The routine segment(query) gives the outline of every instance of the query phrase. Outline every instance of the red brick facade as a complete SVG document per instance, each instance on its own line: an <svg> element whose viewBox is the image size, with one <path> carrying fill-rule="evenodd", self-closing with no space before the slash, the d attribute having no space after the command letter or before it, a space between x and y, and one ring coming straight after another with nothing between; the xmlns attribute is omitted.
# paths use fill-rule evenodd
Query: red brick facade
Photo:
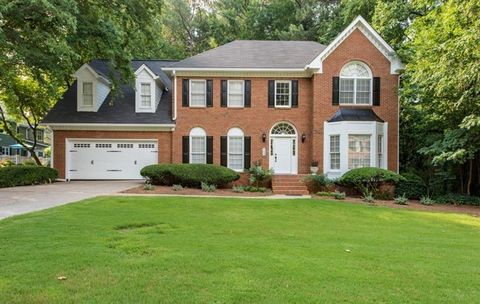
<svg viewBox="0 0 480 304"><path fill-rule="evenodd" d="M321 173L323 169L323 149L324 141L323 134L324 122L334 114L338 107L332 105L332 77L338 76L342 67L350 61L361 61L369 66L374 77L381 77L381 106L370 106L381 119L388 123L388 169L398 171L398 112L399 108L397 94L398 75L390 73L391 62L357 29L348 36L323 62L323 71L304 78L276 77L256 77L253 73L251 77L213 77L209 76L195 77L176 77L176 115L176 126L173 132L76 131L54 131L54 165L59 171L62 179L65 175L65 138L99 138L144 139L159 138L159 163L182 163L182 136L187 136L193 127L202 127L209 136L213 136L213 164L220 164L220 136L226 136L229 129L235 127L241 128L246 136L251 136L251 162L261 161L264 167L269 167L269 142L268 137L271 129L278 122L287 121L296 127L298 139L298 174L308 173L311 160L318 160ZM197 78L213 80L213 107L201 108L182 107L182 78L192 79ZM251 108L229 108L220 106L220 83L221 79L251 79ZM280 80L279 79L298 80L298 108L268 108L268 80ZM265 142L261 139L263 134L268 138ZM300 139L304 133L306 138L304 142ZM263 147L267 153L262 154Z"/></svg>

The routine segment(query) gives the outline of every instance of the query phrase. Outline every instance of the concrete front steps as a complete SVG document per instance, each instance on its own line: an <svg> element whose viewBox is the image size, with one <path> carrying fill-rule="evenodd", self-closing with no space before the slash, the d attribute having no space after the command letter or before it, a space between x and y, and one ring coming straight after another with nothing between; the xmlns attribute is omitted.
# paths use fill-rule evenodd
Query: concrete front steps
<svg viewBox="0 0 480 304"><path fill-rule="evenodd" d="M309 192L305 184L302 180L303 175L275 175L272 179L272 190L274 194L293 195L309 195Z"/></svg>

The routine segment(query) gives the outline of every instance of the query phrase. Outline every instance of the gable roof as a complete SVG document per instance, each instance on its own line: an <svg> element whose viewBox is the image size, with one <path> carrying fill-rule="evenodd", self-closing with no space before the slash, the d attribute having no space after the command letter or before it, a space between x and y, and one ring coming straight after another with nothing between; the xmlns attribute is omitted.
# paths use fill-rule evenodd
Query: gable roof
<svg viewBox="0 0 480 304"><path fill-rule="evenodd" d="M397 74L405 68L393 49L373 28L360 14L354 21L350 23L348 27L343 30L318 56L307 65L307 68L317 69L322 73L322 62L356 29L360 30L369 40L391 63L391 74Z"/></svg>
<svg viewBox="0 0 480 304"><path fill-rule="evenodd" d="M197 69L302 69L327 47L314 41L273 41L251 40L236 40L226 44L180 61L169 66L166 70Z"/></svg>
<svg viewBox="0 0 480 304"><path fill-rule="evenodd" d="M97 112L77 112L77 82L75 81L68 89L43 120L42 124L79 124L83 123L94 124L174 124L171 113L172 111L172 99L171 90L164 91L155 113L135 113L135 90L133 86L129 84L121 84L112 103L112 95L110 92ZM134 71L143 65L145 65L154 73L160 77L165 78L166 88L169 89L171 85L170 78L161 70L166 66L171 65L174 61L156 60L133 60L131 64ZM107 61L103 60L94 60L88 64L97 73L106 77L112 77L111 68Z"/></svg>

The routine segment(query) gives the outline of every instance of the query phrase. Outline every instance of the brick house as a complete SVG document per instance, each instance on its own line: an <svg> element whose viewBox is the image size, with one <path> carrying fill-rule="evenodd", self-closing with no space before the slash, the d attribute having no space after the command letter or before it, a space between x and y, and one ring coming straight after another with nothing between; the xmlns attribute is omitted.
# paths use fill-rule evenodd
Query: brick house
<svg viewBox="0 0 480 304"><path fill-rule="evenodd" d="M365 166L380 167L398 171L398 131L399 107L397 91L399 72L404 68L393 50L360 15L332 42L326 46L312 41L235 41L178 62L163 60L136 60L131 63L136 76L134 85L123 85L112 103L110 72L107 62L96 60L81 67L75 74L76 81L46 117L44 123L53 129L53 165L64 179L123 179L140 178L139 171L143 166L153 163L207 163L220 164L242 172L254 163L260 163L266 168L273 168L276 174L296 175L309 173L312 160L318 161L319 171L336 178L350 169Z"/></svg>

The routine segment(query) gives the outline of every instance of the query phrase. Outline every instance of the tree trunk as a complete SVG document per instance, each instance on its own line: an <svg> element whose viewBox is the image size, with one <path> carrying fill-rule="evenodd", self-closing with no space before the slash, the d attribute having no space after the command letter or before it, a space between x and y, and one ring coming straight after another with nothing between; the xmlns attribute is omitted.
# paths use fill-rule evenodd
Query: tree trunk
<svg viewBox="0 0 480 304"><path fill-rule="evenodd" d="M470 159L469 174L467 188L467 194L470 195L471 191L471 187L473 175L473 159Z"/></svg>
<svg viewBox="0 0 480 304"><path fill-rule="evenodd" d="M36 151L35 153L34 149L30 150L29 151L31 156L34 160L35 162L38 166L42 166L42 164L40 160L36 154Z"/></svg>

